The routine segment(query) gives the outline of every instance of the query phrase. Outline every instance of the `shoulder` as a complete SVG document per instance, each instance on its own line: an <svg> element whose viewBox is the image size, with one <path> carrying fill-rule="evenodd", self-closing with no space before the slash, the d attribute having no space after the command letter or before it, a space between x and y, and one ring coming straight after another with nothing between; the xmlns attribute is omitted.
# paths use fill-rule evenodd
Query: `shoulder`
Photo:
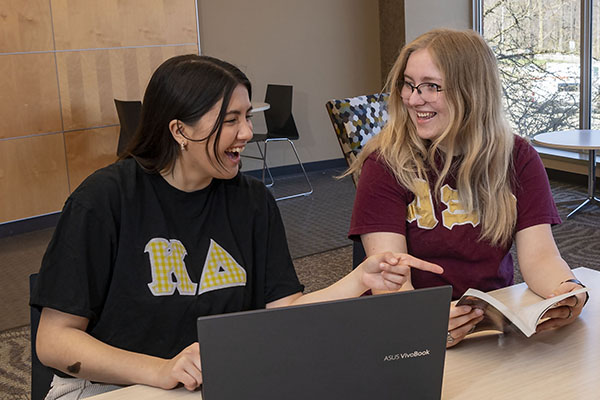
<svg viewBox="0 0 600 400"><path fill-rule="evenodd" d="M362 170L367 170L378 174L382 174L393 175L392 171L390 169L383 158L378 151L374 151L368 155L364 162L362 168L361 173L362 175Z"/></svg>
<svg viewBox="0 0 600 400"><path fill-rule="evenodd" d="M138 177L145 174L134 159L131 158L119 161L96 171L86 178L74 191L68 199L84 206L91 207L97 206L104 202L113 202L118 200L125 190L132 189Z"/></svg>
<svg viewBox="0 0 600 400"><path fill-rule="evenodd" d="M514 134L513 157L515 166L535 158L539 158L538 154L534 147L524 138Z"/></svg>
<svg viewBox="0 0 600 400"><path fill-rule="evenodd" d="M390 185L395 185L398 183L395 177L394 173L380 154L375 151L366 158L362 167L359 182L359 188L362 182L363 185L363 190L365 185L371 186Z"/></svg>

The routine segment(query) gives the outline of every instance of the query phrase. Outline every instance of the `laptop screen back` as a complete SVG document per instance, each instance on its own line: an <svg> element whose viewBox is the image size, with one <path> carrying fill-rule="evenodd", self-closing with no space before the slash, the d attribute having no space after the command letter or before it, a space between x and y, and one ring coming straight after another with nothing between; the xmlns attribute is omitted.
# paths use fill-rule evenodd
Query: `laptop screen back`
<svg viewBox="0 0 600 400"><path fill-rule="evenodd" d="M197 322L204 382L202 390L204 400L259 399L263 400L306 399L440 399L441 393L451 287L446 286L405 292L283 308L236 313L198 318Z"/></svg>

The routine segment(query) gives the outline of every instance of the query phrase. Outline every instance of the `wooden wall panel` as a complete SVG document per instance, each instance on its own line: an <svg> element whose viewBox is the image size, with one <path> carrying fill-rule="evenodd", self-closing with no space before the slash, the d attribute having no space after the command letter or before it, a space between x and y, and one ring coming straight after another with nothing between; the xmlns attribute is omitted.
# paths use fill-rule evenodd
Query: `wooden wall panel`
<svg viewBox="0 0 600 400"><path fill-rule="evenodd" d="M101 0L52 0L52 5L56 46L57 50L74 49L105 48L131 46L197 43L195 3L189 0Z"/></svg>
<svg viewBox="0 0 600 400"><path fill-rule="evenodd" d="M69 192L93 171L115 161L119 126L113 99L135 100L141 99L149 78L158 65L173 55L199 52L195 0L0 0L0 223L32 217L60 210Z"/></svg>
<svg viewBox="0 0 600 400"><path fill-rule="evenodd" d="M85 178L98 169L113 163L117 159L116 152L119 133L119 126L81 131L74 131L65 133L65 145L66 149L70 191L72 192Z"/></svg>
<svg viewBox="0 0 600 400"><path fill-rule="evenodd" d="M0 188L0 205L0 221L10 221L53 212L61 210L68 193L68 188L63 138L63 133L0 141Z"/></svg>
<svg viewBox="0 0 600 400"><path fill-rule="evenodd" d="M114 98L125 100L136 100L141 99L148 81L153 71L166 59L179 54L198 53L197 45L188 46L150 47L57 53L57 64L59 77L63 120L65 130L76 130L91 127L104 126L119 123L114 105Z"/></svg>
<svg viewBox="0 0 600 400"><path fill-rule="evenodd" d="M50 4L48 0L1 0L0 5L0 53L6 53L32 51L49 51L53 49L52 31L50 9Z"/></svg>
<svg viewBox="0 0 600 400"><path fill-rule="evenodd" d="M35 54L0 55L0 75L2 82L0 93L0 138L14 137L47 132L57 132L61 130L60 109L54 55L50 53L33 53Z"/></svg>

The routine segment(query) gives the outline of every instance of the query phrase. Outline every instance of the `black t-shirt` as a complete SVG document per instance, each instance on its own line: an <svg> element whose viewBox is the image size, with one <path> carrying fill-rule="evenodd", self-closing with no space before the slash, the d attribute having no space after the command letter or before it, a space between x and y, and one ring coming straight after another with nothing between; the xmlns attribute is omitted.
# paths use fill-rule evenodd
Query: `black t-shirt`
<svg viewBox="0 0 600 400"><path fill-rule="evenodd" d="M98 171L86 179L67 200L57 227L42 262L42 266L30 302L32 306L52 308L89 319L88 333L103 342L122 349L167 358L171 358L197 339L196 318L200 316L263 308L268 303L303 290L297 278L289 252L279 211L272 196L259 181L240 174L230 180L214 180L207 188L191 193L183 192L171 186L159 175L145 173L133 159L126 159Z"/></svg>

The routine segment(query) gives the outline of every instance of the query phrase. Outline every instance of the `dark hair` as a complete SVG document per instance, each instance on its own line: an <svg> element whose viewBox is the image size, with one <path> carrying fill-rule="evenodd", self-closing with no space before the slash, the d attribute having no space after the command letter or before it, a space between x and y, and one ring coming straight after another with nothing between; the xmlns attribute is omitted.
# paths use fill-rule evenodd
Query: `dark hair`
<svg viewBox="0 0 600 400"><path fill-rule="evenodd" d="M133 157L147 172L158 173L172 166L181 151L178 144L173 138L169 129L169 122L176 119L192 126L211 109L219 100L224 99L216 122L207 138L216 135L213 146L219 165L223 165L217 150L224 118L233 92L238 85L245 85L251 98L251 84L246 75L230 63L212 57L190 54L173 57L162 63L153 74L146 89L143 101L140 123L130 145L120 158ZM209 155L208 146L206 150Z"/></svg>

